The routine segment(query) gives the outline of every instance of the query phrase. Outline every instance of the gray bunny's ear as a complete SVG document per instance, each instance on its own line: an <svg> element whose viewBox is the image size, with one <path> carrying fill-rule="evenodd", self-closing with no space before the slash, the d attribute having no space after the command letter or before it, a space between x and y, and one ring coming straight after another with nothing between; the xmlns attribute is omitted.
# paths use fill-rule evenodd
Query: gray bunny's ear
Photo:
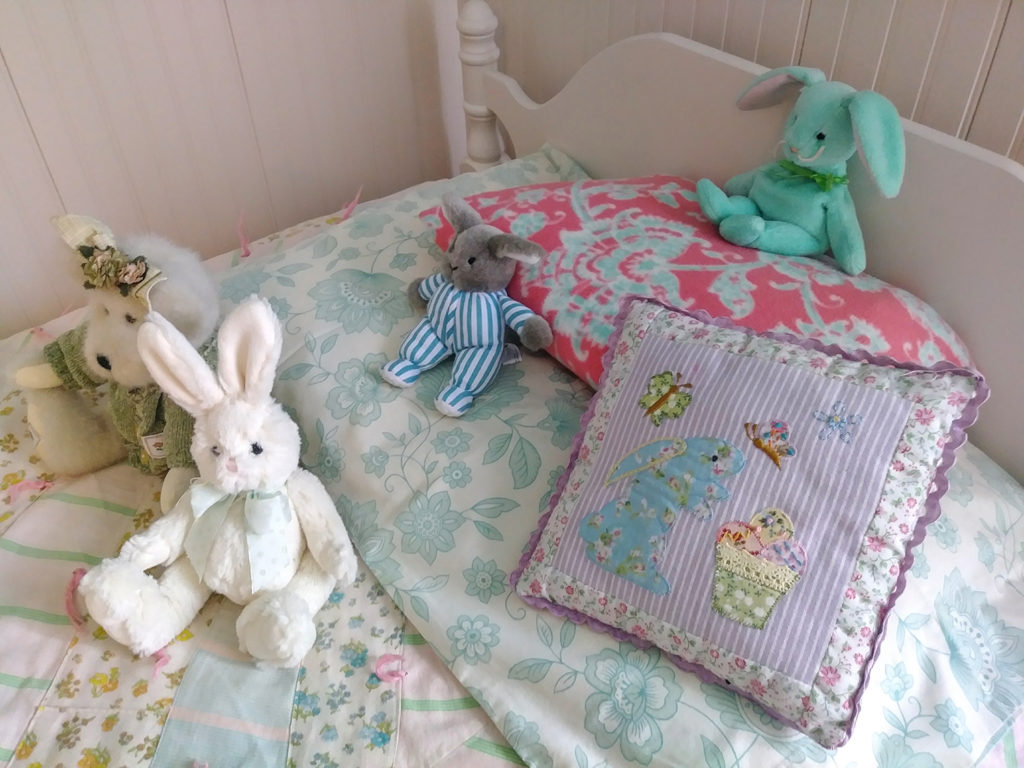
<svg viewBox="0 0 1024 768"><path fill-rule="evenodd" d="M463 199L453 192L446 192L442 198L442 210L446 218L453 226L456 233L460 233L472 227L483 223L481 216Z"/></svg>
<svg viewBox="0 0 1024 768"><path fill-rule="evenodd" d="M488 248L494 257L511 259L530 265L538 263L546 256L546 251L540 246L526 239L513 235L504 233L491 237L488 241Z"/></svg>

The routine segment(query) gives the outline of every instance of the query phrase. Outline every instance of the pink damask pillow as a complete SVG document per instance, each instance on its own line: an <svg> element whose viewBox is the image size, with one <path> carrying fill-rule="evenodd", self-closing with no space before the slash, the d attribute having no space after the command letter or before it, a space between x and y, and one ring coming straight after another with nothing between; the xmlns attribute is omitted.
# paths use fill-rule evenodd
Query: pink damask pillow
<svg viewBox="0 0 1024 768"><path fill-rule="evenodd" d="M724 242L699 210L693 182L672 176L658 175L631 179L558 182L478 194L466 199L490 224L538 243L550 256L537 266L520 265L508 291L511 296L547 318L556 337L548 352L595 388L603 370L603 360L623 298L631 294L653 298L679 308L706 311L712 316L729 318L757 331L783 332L903 362L931 365L940 361L969 365L970 355L953 329L929 305L907 292L868 275L848 276L821 259L779 256ZM437 231L437 243L447 249L453 230L435 208L422 215Z"/></svg>

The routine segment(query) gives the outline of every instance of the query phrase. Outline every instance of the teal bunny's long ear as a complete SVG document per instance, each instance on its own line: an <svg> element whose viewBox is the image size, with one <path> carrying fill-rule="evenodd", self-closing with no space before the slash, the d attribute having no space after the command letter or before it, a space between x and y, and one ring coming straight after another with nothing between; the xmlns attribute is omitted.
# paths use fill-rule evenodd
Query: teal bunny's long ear
<svg viewBox="0 0 1024 768"><path fill-rule="evenodd" d="M785 100L792 93L810 85L827 80L824 74L820 69L796 66L788 66L769 70L758 77L740 94L736 105L743 110L759 109L775 105Z"/></svg>
<svg viewBox="0 0 1024 768"><path fill-rule="evenodd" d="M849 111L860 158L880 191L887 199L896 196L901 187L905 169L905 142L900 116L895 106L882 95L872 91L862 91L855 94L849 102Z"/></svg>

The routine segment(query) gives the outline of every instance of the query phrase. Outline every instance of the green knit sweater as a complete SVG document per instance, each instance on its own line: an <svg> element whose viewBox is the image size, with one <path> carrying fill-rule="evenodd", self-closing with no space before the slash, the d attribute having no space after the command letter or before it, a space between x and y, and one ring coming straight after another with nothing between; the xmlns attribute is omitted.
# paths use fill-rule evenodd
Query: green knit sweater
<svg viewBox="0 0 1024 768"><path fill-rule="evenodd" d="M124 441L130 465L150 474L161 474L171 467L193 467L190 448L195 420L154 384L139 388L127 388L111 380L109 384L109 401L113 423ZM44 353L47 361L68 389L94 389L105 383L92 377L85 361L83 346L86 326L83 324L65 333L45 346ZM215 344L211 339L199 351L209 365L215 362ZM162 433L162 450L146 447L158 441Z"/></svg>

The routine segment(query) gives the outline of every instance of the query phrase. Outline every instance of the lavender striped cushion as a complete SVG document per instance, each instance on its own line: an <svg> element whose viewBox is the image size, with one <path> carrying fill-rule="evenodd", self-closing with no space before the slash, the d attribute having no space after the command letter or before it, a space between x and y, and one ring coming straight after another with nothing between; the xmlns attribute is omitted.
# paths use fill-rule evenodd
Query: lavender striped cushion
<svg viewBox="0 0 1024 768"><path fill-rule="evenodd" d="M681 666L745 694L825 746L837 747L848 739L886 615L903 588L903 576L946 487L945 474L988 392L980 374L948 364L927 368L850 353L790 336L754 333L730 322L632 297L620 313L601 385L587 414L569 468L512 581L526 600L643 645L656 644Z"/></svg>

